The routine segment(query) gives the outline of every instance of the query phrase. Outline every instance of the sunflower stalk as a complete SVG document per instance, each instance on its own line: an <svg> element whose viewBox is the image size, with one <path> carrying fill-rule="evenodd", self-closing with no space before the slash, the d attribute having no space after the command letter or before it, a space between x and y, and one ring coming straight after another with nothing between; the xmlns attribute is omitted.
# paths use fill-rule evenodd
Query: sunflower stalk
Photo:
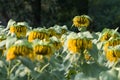
<svg viewBox="0 0 120 80"><path fill-rule="evenodd" d="M22 63L19 62L17 63L11 68L10 73L12 73L16 67L20 65Z"/></svg>
<svg viewBox="0 0 120 80"><path fill-rule="evenodd" d="M11 61L8 62L7 73L7 79L10 79L10 73Z"/></svg>
<svg viewBox="0 0 120 80"><path fill-rule="evenodd" d="M40 72L44 72L42 71L50 65L50 63L49 63L48 63L40 69Z"/></svg>

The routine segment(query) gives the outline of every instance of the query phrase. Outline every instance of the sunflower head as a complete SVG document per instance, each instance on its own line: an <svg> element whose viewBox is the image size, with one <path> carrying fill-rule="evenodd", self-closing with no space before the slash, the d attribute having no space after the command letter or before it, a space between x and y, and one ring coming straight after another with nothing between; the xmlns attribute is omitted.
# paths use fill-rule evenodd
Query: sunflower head
<svg viewBox="0 0 120 80"><path fill-rule="evenodd" d="M17 35L15 36L19 37L17 38L24 37L26 36L27 28L26 26L20 25L13 25L11 26L10 27L10 33L13 33Z"/></svg>
<svg viewBox="0 0 120 80"><path fill-rule="evenodd" d="M56 50L57 51L61 49L62 45L61 41L57 38L54 36L50 38L50 43L54 45L53 46Z"/></svg>
<svg viewBox="0 0 120 80"><path fill-rule="evenodd" d="M77 39L69 39L67 44L68 48L69 51L73 53L79 53L80 51L80 50L76 44L77 44Z"/></svg>
<svg viewBox="0 0 120 80"><path fill-rule="evenodd" d="M112 29L107 29L105 28L102 32L102 34L100 38L101 43L103 41L108 41L108 40L113 38L114 39L120 37L118 31L117 33L117 28L116 30Z"/></svg>
<svg viewBox="0 0 120 80"><path fill-rule="evenodd" d="M117 45L113 47L114 51L114 52L119 59L120 57L120 45Z"/></svg>
<svg viewBox="0 0 120 80"><path fill-rule="evenodd" d="M61 34L63 34L67 33L68 30L67 25L66 27L65 25L61 27Z"/></svg>
<svg viewBox="0 0 120 80"><path fill-rule="evenodd" d="M91 49L92 47L92 41L90 39L84 38L82 40L83 49Z"/></svg>
<svg viewBox="0 0 120 80"><path fill-rule="evenodd" d="M7 53L6 60L9 61L15 59L17 57L14 53L13 49L11 49L13 48L9 49Z"/></svg>
<svg viewBox="0 0 120 80"><path fill-rule="evenodd" d="M106 66L110 67L114 65L114 66L119 62L120 56L120 45L115 45L117 46L109 46L106 52L105 51L106 55L106 59L108 60Z"/></svg>
<svg viewBox="0 0 120 80"><path fill-rule="evenodd" d="M29 57L29 54L32 54L33 52L32 46L28 41L24 40L19 40L15 42L15 44L10 47L7 52L7 60L11 60L19 56Z"/></svg>
<svg viewBox="0 0 120 80"><path fill-rule="evenodd" d="M28 41L31 42L36 39L38 39L48 41L49 40L49 36L46 29L42 28L40 29L35 29L30 32L28 37Z"/></svg>
<svg viewBox="0 0 120 80"><path fill-rule="evenodd" d="M114 62L115 64L117 62L118 63L119 58L120 60L120 45L115 45L117 46L112 46L108 47L107 51L105 52L106 54L106 59L107 59L109 63L108 66L110 63L110 66L112 66Z"/></svg>
<svg viewBox="0 0 120 80"><path fill-rule="evenodd" d="M110 33L107 32L105 33L101 36L100 41L104 41L109 40L110 36L111 37Z"/></svg>
<svg viewBox="0 0 120 80"><path fill-rule="evenodd" d="M118 57L115 50L113 49L108 49L106 52L106 59L111 62L116 62L118 59Z"/></svg>
<svg viewBox="0 0 120 80"><path fill-rule="evenodd" d="M90 20L91 20L89 16L85 15L80 15L82 16L75 16L73 19L73 24L74 26L79 28L80 27L88 27L90 24Z"/></svg>
<svg viewBox="0 0 120 80"><path fill-rule="evenodd" d="M53 46L48 42L47 42L40 40L35 40L33 43L33 50L36 55L50 56L52 55L53 51Z"/></svg>
<svg viewBox="0 0 120 80"><path fill-rule="evenodd" d="M58 38L62 37L61 36L61 33L57 32L55 28L53 27L52 27L48 29L49 37L53 37L54 36ZM61 32L61 31L60 30L60 32Z"/></svg>
<svg viewBox="0 0 120 80"><path fill-rule="evenodd" d="M113 47L117 45L120 45L120 39L118 38L114 39L112 39L108 41L104 44L104 51L108 51L107 50L109 46L113 46Z"/></svg>
<svg viewBox="0 0 120 80"><path fill-rule="evenodd" d="M67 37L65 38L65 40L64 40L64 46L63 47L64 47L64 49L66 49L67 50L68 49L68 51L72 52L72 53L81 53L81 51L84 51L85 49L91 49L92 48L92 41L91 41L91 38L87 37L83 33L85 32L83 32L81 34L83 34L83 35L79 35L79 33L72 32L69 35L67 35ZM65 48L65 47L67 47Z"/></svg>
<svg viewBox="0 0 120 80"><path fill-rule="evenodd" d="M84 38L83 39L79 38L75 39L69 39L68 42L68 50L72 51L74 53L80 52L80 50L91 49L92 47L92 41L88 39Z"/></svg>

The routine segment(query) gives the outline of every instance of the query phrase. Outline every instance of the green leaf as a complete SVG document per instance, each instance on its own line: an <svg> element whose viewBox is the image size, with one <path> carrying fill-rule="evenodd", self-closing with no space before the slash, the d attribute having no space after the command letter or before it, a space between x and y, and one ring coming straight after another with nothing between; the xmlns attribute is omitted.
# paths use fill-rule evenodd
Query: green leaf
<svg viewBox="0 0 120 80"><path fill-rule="evenodd" d="M84 63L82 66L82 70L85 75L91 77L99 77L99 73L102 71L107 70L107 68L99 65L100 64L94 63L89 63L91 64Z"/></svg>
<svg viewBox="0 0 120 80"><path fill-rule="evenodd" d="M99 49L99 50L103 48L103 44L104 43L100 42L96 44L98 49Z"/></svg>
<svg viewBox="0 0 120 80"><path fill-rule="evenodd" d="M9 29L10 27L11 26L17 22L12 19L11 18L8 22L7 27L3 30L1 31L3 32Z"/></svg>
<svg viewBox="0 0 120 80"><path fill-rule="evenodd" d="M94 44L93 43L92 49L89 50L90 55L97 61L98 57L98 49L96 45Z"/></svg>
<svg viewBox="0 0 120 80"><path fill-rule="evenodd" d="M86 76L83 72L78 73L75 77L74 80L99 80L96 78Z"/></svg>
<svg viewBox="0 0 120 80"><path fill-rule="evenodd" d="M34 71L35 66L31 60L25 57L26 58L21 57L17 58L21 61L21 63L27 67L32 71Z"/></svg>
<svg viewBox="0 0 120 80"><path fill-rule="evenodd" d="M93 39L98 39L99 38L100 32L92 32Z"/></svg>
<svg viewBox="0 0 120 80"><path fill-rule="evenodd" d="M106 61L105 55L102 53L101 55L99 52L98 56L98 60L96 61L100 64L98 65L105 66L105 64L104 64Z"/></svg>
<svg viewBox="0 0 120 80"><path fill-rule="evenodd" d="M93 38L92 34L88 31L84 31L86 32L79 32L78 35L79 37L84 38L84 37L89 38Z"/></svg>
<svg viewBox="0 0 120 80"><path fill-rule="evenodd" d="M6 40L4 40L0 42L0 48L4 46L6 44Z"/></svg>
<svg viewBox="0 0 120 80"><path fill-rule="evenodd" d="M18 38L9 36L8 38L7 36L6 43L6 47L7 49L14 44L17 39Z"/></svg>
<svg viewBox="0 0 120 80"><path fill-rule="evenodd" d="M101 72L99 78L99 80L118 80L118 71L114 69L109 69L111 70L103 71Z"/></svg>
<svg viewBox="0 0 120 80"><path fill-rule="evenodd" d="M86 31L82 33L84 34L82 35L86 35L84 36L88 38L93 38L92 34L88 31Z"/></svg>
<svg viewBox="0 0 120 80"><path fill-rule="evenodd" d="M118 70L118 79L120 80L120 68L119 67L115 69Z"/></svg>

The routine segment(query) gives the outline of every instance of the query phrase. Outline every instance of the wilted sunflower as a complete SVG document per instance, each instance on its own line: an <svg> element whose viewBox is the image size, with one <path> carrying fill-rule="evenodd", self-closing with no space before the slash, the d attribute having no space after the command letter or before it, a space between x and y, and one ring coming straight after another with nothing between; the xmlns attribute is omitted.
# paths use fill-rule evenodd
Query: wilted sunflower
<svg viewBox="0 0 120 80"><path fill-rule="evenodd" d="M36 45L36 47L35 45L33 49L36 54L41 55L46 55L51 54L51 47L46 45Z"/></svg>
<svg viewBox="0 0 120 80"><path fill-rule="evenodd" d="M53 46L48 42L47 42L40 40L35 40L33 43L33 52L37 55L35 56L40 55L47 57L48 59L53 53Z"/></svg>
<svg viewBox="0 0 120 80"><path fill-rule="evenodd" d="M115 46L120 44L120 39L118 38L114 39L112 39L108 41L104 44L104 50L107 51L108 47L111 46Z"/></svg>
<svg viewBox="0 0 120 80"><path fill-rule="evenodd" d="M109 29L105 29L104 31L103 29L103 33L101 37L100 36L100 41L106 41L110 39L111 38L115 38L119 37L119 36L118 32L113 31L115 30Z"/></svg>
<svg viewBox="0 0 120 80"><path fill-rule="evenodd" d="M62 44L60 40L54 36L50 38L50 43L53 44L54 49L56 49L56 51L57 51L62 48Z"/></svg>
<svg viewBox="0 0 120 80"><path fill-rule="evenodd" d="M34 54L33 53L32 45L28 42L23 40L19 40L17 41L16 41L14 45L13 45L8 49L6 59L9 60L10 60L14 59L19 56L30 57L31 58L31 54ZM32 56L33 57L35 56L32 55Z"/></svg>
<svg viewBox="0 0 120 80"><path fill-rule="evenodd" d="M28 41L31 42L36 39L44 40L48 41L49 40L49 36L46 29L35 29L30 32L28 37Z"/></svg>
<svg viewBox="0 0 120 80"><path fill-rule="evenodd" d="M26 26L20 25L13 25L11 26L10 27L10 33L15 33L18 38L23 37L25 37L26 36L27 28Z"/></svg>
<svg viewBox="0 0 120 80"><path fill-rule="evenodd" d="M105 33L104 33L100 39L100 41L105 41L110 39L111 35L111 34L107 32Z"/></svg>
<svg viewBox="0 0 120 80"><path fill-rule="evenodd" d="M69 39L68 42L68 50L73 52L74 53L80 52L80 50L89 49L93 48L92 47L92 41L84 38L83 39L79 38L75 39Z"/></svg>
<svg viewBox="0 0 120 80"><path fill-rule="evenodd" d="M68 50L74 53L80 52L80 50L76 44L77 44L77 40L75 39L72 39L68 40Z"/></svg>
<svg viewBox="0 0 120 80"><path fill-rule="evenodd" d="M107 49L106 56L107 60L109 60L111 62L116 62L118 59L118 55L119 53L120 55L120 51L118 54L117 52L117 51L113 49L109 49L108 51Z"/></svg>
<svg viewBox="0 0 120 80"><path fill-rule="evenodd" d="M61 34L57 32L54 28L55 27L51 28L48 28L49 37L56 36L54 37L60 38L61 36Z"/></svg>
<svg viewBox="0 0 120 80"><path fill-rule="evenodd" d="M90 24L90 20L91 20L89 16L85 15L80 15L82 16L75 16L73 19L73 25L76 27L88 27Z"/></svg>
<svg viewBox="0 0 120 80"><path fill-rule="evenodd" d="M61 34L64 34L68 32L68 30L67 26L62 26L61 29Z"/></svg>

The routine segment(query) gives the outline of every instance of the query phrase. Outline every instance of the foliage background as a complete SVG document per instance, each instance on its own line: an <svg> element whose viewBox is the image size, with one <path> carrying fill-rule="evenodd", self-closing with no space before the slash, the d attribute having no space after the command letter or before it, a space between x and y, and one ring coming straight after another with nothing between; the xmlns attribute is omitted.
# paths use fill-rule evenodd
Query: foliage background
<svg viewBox="0 0 120 80"><path fill-rule="evenodd" d="M100 31L104 28L107 27L111 28L115 28L119 26L120 24L120 7L119 9L120 4L120 0L108 0L110 1L102 0L11 0L0 0L0 17L1 25L6 25L9 19L13 19L17 21L25 21L27 22L33 27L45 26L48 27L52 26L56 24L61 25L68 25L69 28L69 30L72 24L72 18L77 15L86 14L88 14L93 20L90 27L93 31ZM77 29L73 29L71 30L75 30Z"/></svg>

